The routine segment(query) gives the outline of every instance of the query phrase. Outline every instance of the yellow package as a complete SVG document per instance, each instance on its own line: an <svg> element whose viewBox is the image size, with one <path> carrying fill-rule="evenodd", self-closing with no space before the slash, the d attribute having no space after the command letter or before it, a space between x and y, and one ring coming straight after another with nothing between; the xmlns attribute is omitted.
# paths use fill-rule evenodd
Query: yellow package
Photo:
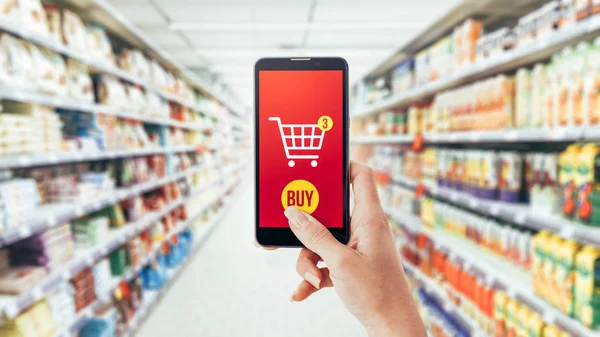
<svg viewBox="0 0 600 337"><path fill-rule="evenodd" d="M548 325L544 327L543 332L543 336L546 337L573 337L568 333L564 331L558 327L553 325Z"/></svg>
<svg viewBox="0 0 600 337"><path fill-rule="evenodd" d="M577 270L575 278L575 317L579 319L585 326L595 329L600 328L600 249L591 246L587 246L578 253L576 259L576 264Z"/></svg>
<svg viewBox="0 0 600 337"><path fill-rule="evenodd" d="M507 308L508 298L505 292L499 291L494 292L494 310L493 314L494 326L494 336L507 336Z"/></svg>
<svg viewBox="0 0 600 337"><path fill-rule="evenodd" d="M29 310L23 313L22 313L14 319L10 321L3 323L0 327L0 335L4 337L5 336L14 337L31 336L38 336L34 319Z"/></svg>
<svg viewBox="0 0 600 337"><path fill-rule="evenodd" d="M533 253L532 262L532 267L531 271L532 275L534 293L539 297L544 298L546 293L550 290L547 289L549 282L545 276L545 269L544 264L546 263L547 255L547 250L549 247L548 241L552 235L546 231L541 231L534 236L532 240L532 255Z"/></svg>
<svg viewBox="0 0 600 337"><path fill-rule="evenodd" d="M421 204L421 218L426 230L432 232L435 220L434 200L428 197L423 197Z"/></svg>
<svg viewBox="0 0 600 337"><path fill-rule="evenodd" d="M516 315L517 319L517 322L516 337L529 337L528 334L528 325L530 317L532 313L530 309L527 306L523 305L518 308Z"/></svg>
<svg viewBox="0 0 600 337"><path fill-rule="evenodd" d="M54 324L54 320L50 309L46 302L38 302L37 304L33 305L29 311L31 317L34 322L36 330L40 336L52 336L56 333L56 328Z"/></svg>
<svg viewBox="0 0 600 337"><path fill-rule="evenodd" d="M556 271L558 258L557 253L560 249L564 240L560 237L553 234L548 241L548 247L546 250L546 260L544 264L544 278L549 282L545 288L546 292L543 297L547 301L554 306L558 308L560 301L558 297L560 292L560 287L554 282L558 279L555 275Z"/></svg>
<svg viewBox="0 0 600 337"><path fill-rule="evenodd" d="M557 288L556 299L558 302L556 306L568 316L572 316L574 309L574 295L575 269L575 261L576 255L580 248L579 244L575 241L565 240L556 251L556 266L554 274L554 283Z"/></svg>
<svg viewBox="0 0 600 337"><path fill-rule="evenodd" d="M543 331L545 324L541 315L535 312L531 312L531 313L528 319L527 329L528 333L527 337L543 337Z"/></svg>
<svg viewBox="0 0 600 337"><path fill-rule="evenodd" d="M506 336L517 336L518 326L519 326L518 321L518 313L521 309L521 305L514 299L509 298L507 302L506 309Z"/></svg>

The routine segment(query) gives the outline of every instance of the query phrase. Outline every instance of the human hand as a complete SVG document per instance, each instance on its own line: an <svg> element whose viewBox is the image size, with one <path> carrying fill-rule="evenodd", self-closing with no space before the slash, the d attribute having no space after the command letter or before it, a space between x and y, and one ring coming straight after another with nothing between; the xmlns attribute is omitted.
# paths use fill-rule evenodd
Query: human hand
<svg viewBox="0 0 600 337"><path fill-rule="evenodd" d="M328 229L311 216L293 207L286 209L285 214L289 221L290 227L297 237L307 248L302 249L298 257L296 268L299 275L304 278L292 295L291 300L299 303L324 287L334 287L343 304L363 325L371 337L406 336L416 337L427 336L422 322L413 302L387 220L380 204L373 172L369 167L351 161L350 174L355 203L351 219L351 238L347 246L343 245L332 236ZM317 265L320 260L325 261L326 267L320 269Z"/></svg>

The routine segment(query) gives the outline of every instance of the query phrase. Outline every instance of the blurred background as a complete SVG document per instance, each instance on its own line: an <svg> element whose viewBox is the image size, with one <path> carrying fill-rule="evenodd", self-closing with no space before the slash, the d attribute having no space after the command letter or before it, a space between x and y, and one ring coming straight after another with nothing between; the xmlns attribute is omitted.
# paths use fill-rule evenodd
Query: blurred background
<svg viewBox="0 0 600 337"><path fill-rule="evenodd" d="M253 244L254 191L253 186L253 64L259 57L342 56L350 63L351 158L371 165L375 170L381 198L414 296L430 336L600 337L600 218L595 207L599 189L600 137L600 2L593 0L423 0L419 2L314 0L225 0L221 1L161 0L0 0L0 337L227 336L366 336L360 324L341 306L332 288L318 293L302 304L288 301L300 279L294 269L297 250L264 251Z"/></svg>

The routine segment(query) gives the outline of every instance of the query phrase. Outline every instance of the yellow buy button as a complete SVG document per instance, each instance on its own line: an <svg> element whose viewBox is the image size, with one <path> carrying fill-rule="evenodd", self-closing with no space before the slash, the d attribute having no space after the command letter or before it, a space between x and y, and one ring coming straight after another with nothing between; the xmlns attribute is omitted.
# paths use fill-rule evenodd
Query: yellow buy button
<svg viewBox="0 0 600 337"><path fill-rule="evenodd" d="M312 214L317 208L319 201L319 194L315 186L307 180L294 180L286 185L282 192L281 199L284 210L291 206L295 206L296 208L309 214Z"/></svg>

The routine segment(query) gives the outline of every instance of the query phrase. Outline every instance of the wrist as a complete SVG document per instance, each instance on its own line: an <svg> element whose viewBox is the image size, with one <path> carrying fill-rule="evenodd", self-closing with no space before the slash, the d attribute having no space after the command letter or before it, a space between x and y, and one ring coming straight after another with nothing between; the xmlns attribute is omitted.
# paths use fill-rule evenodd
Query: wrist
<svg viewBox="0 0 600 337"><path fill-rule="evenodd" d="M413 300L411 292L404 278L402 279L394 290L395 296L390 296L386 298L386 305L381 310L377 310L371 320L366 329L369 337L395 337L400 336L423 337L427 336L423 323Z"/></svg>

